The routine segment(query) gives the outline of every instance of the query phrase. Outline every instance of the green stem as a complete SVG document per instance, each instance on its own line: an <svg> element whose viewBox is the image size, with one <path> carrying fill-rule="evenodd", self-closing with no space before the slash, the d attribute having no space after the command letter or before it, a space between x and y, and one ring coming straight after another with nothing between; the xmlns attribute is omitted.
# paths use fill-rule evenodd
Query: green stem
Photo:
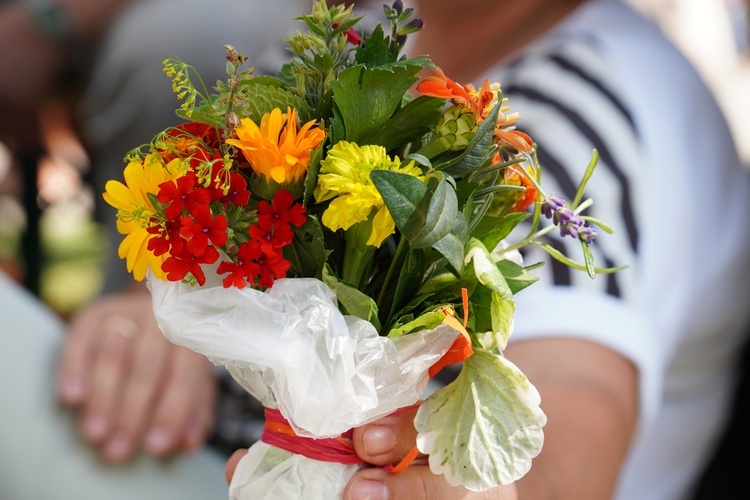
<svg viewBox="0 0 750 500"><path fill-rule="evenodd" d="M393 256L383 283L376 302L379 311L380 311L385 294L398 262L402 251L405 246L406 239L402 235Z"/></svg>
<svg viewBox="0 0 750 500"><path fill-rule="evenodd" d="M346 247L343 260L342 273L342 280L361 290L362 281L365 270L369 267L369 263L374 252L374 247L370 246L361 247L355 244L351 244L347 241Z"/></svg>

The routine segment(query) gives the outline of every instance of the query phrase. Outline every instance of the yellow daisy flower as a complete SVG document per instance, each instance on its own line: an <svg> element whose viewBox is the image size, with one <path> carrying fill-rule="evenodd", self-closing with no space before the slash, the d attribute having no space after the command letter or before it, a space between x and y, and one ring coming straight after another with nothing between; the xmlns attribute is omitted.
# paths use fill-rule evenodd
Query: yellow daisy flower
<svg viewBox="0 0 750 500"><path fill-rule="evenodd" d="M155 213L155 209L147 194L157 195L161 183L178 178L185 173L186 163L178 159L173 160L165 166L159 158L150 154L142 162L132 161L124 168L124 184L117 181L108 181L105 186L104 200L110 205L117 209L117 228L119 233L126 235L118 249L119 258L126 259L127 270L133 273L134 278L139 281L143 280L149 267L157 278L165 279L165 275L161 269L161 265L168 255L156 256L147 249L148 241L153 235L147 232L151 218Z"/></svg>
<svg viewBox="0 0 750 500"><path fill-rule="evenodd" d="M334 231L341 229L346 230L355 224L370 220L372 227L366 244L378 248L385 239L395 231L395 223L377 189L370 178L370 173L374 170L392 170L422 178L420 169L412 162L402 166L398 157L390 159L384 147L375 145L360 146L352 142L342 141L333 146L322 163L314 195L317 202L333 200L322 216L322 224Z"/></svg>

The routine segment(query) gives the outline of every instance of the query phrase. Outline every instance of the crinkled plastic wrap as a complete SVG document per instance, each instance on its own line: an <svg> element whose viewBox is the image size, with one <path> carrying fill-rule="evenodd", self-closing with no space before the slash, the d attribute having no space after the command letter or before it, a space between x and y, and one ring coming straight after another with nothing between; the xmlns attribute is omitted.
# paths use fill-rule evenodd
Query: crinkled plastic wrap
<svg viewBox="0 0 750 500"><path fill-rule="evenodd" d="M335 437L352 428L374 420L417 402L423 394L428 379L427 371L450 347L459 333L446 325L394 339L379 336L371 323L358 318L344 315L337 309L335 294L321 281L312 278L278 279L273 287L263 292L249 288L223 288L221 284L194 287L181 283L163 281L149 277L155 313L160 327L169 340L206 356L215 364L225 366L236 380L267 407L278 408L298 435L313 438ZM259 442L254 445L240 463L230 486L230 499L327 499L340 497L346 484L359 466L317 461Z"/></svg>

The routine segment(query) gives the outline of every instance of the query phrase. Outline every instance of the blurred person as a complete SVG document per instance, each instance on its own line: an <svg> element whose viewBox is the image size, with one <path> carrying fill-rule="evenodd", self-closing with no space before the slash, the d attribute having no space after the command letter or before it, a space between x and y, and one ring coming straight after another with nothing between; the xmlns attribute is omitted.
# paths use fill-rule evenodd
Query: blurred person
<svg viewBox="0 0 750 500"><path fill-rule="evenodd" d="M539 390L547 421L544 446L526 477L480 495L453 488L423 465L413 465L395 476L378 467L363 468L348 484L345 499L481 499L612 498L627 500L671 500L688 498L725 425L736 380L737 360L748 324L747 285L750 274L750 173L742 168L724 117L697 73L654 25L617 0L563 1L432 0L419 3L417 12L426 26L411 46L413 54L428 54L448 77L462 83L482 78L500 82L513 110L521 113L519 125L536 140L547 191L571 199L594 148L600 152L600 163L585 193L596 201L589 214L612 225L616 233L596 239L592 249L598 262L630 266L627 270L593 280L553 261L536 272L542 279L517 297L514 335L505 353ZM362 459L377 466L397 463L414 446L413 412L391 416L355 430L353 445ZM551 238L550 244L574 257L578 242ZM230 478L243 452L236 453L227 464L227 474ZM531 264L544 257L530 252L525 259Z"/></svg>
<svg viewBox="0 0 750 500"><path fill-rule="evenodd" d="M747 91L750 86L750 0L627 0L634 6L657 23L668 38L685 54L714 93L727 119L741 157L746 167L750 169L750 95Z"/></svg>

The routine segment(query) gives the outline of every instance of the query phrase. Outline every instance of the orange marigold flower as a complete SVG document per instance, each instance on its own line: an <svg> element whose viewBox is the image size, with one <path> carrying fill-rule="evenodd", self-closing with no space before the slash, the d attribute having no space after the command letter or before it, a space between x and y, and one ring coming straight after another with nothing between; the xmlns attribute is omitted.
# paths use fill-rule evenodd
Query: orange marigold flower
<svg viewBox="0 0 750 500"><path fill-rule="evenodd" d="M533 141L529 135L512 127L497 127L494 132L494 137L498 143L507 145L519 151L527 153L531 153L533 148Z"/></svg>
<svg viewBox="0 0 750 500"><path fill-rule="evenodd" d="M467 85L462 85L457 83L446 76L441 69L435 68L436 76L429 76L424 78L417 86L417 90L424 95L448 99L452 100L456 104L470 109L476 117L478 122L485 118L489 112L489 105L495 97L488 80L484 79L482 86L477 90L471 84Z"/></svg>
<svg viewBox="0 0 750 500"><path fill-rule="evenodd" d="M503 177L502 184L520 186L525 187L524 191L513 197L514 201L509 211L511 213L525 211L529 206L535 202L538 192L537 188L530 178L534 173L533 167L529 167L529 171L518 165L512 165L507 167L503 171ZM500 163L501 159L500 155L496 153L492 161L493 165Z"/></svg>
<svg viewBox="0 0 750 500"><path fill-rule="evenodd" d="M226 143L237 147L249 163L254 172L266 180L281 184L298 181L304 177L311 160L311 151L318 147L325 136L325 131L315 126L315 121L309 121L298 130L296 110L288 107L286 114L277 108L263 115L259 126L249 118L242 119L240 125L234 129L237 139L227 139Z"/></svg>

